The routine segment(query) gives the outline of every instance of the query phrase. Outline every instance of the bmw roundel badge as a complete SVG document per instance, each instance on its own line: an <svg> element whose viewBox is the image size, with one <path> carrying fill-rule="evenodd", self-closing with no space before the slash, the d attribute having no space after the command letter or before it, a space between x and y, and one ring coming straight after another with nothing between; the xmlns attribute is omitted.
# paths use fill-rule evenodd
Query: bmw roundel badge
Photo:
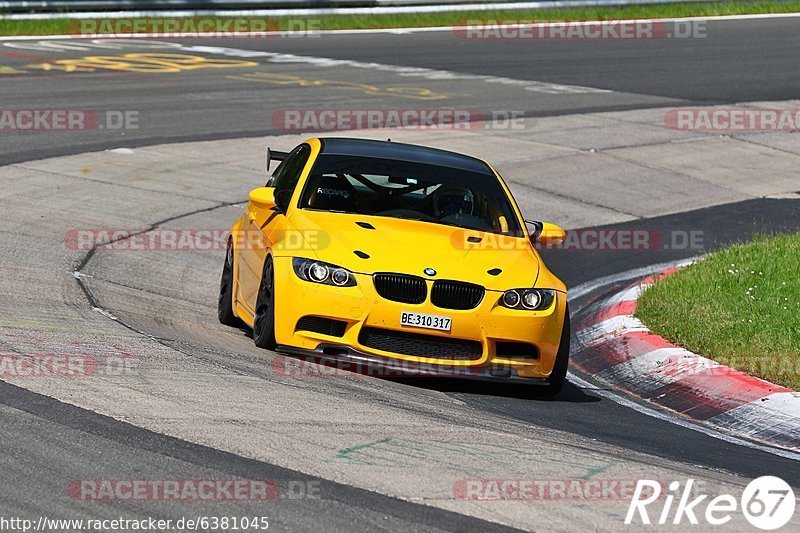
<svg viewBox="0 0 800 533"><path fill-rule="evenodd" d="M428 276L435 276L437 273L438 272L434 269L429 267L424 269L424 273Z"/></svg>

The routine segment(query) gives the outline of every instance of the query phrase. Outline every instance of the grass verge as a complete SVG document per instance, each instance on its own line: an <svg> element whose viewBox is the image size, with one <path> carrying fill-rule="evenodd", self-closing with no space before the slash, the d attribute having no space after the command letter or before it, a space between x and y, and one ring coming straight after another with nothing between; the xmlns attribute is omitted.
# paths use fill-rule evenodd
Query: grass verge
<svg viewBox="0 0 800 533"><path fill-rule="evenodd" d="M715 2L695 2L599 7L582 7L529 10L498 10L431 13L411 13L384 15L334 15L299 17L276 17L269 19L282 29L297 28L293 24L300 20L314 20L314 28L326 30L337 29L373 29L386 28L448 26L462 24L469 20L509 21L606 20L637 18L652 18L800 12L800 1L719 1ZM8 20L0 18L0 35L6 36L27 35L49 35L70 34L69 19L41 20Z"/></svg>
<svg viewBox="0 0 800 533"><path fill-rule="evenodd" d="M638 303L636 315L654 332L687 349L728 366L800 391L800 233L788 235L760 237L754 242L727 248L658 282L642 296Z"/></svg>

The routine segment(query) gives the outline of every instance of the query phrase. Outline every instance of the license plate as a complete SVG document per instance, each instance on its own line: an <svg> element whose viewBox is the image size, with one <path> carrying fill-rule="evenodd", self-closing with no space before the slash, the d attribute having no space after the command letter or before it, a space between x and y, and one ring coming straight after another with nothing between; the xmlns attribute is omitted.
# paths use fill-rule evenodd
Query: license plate
<svg viewBox="0 0 800 533"><path fill-rule="evenodd" d="M452 322L451 318L444 316L432 315L405 311L401 313L400 325L445 331L450 331Z"/></svg>

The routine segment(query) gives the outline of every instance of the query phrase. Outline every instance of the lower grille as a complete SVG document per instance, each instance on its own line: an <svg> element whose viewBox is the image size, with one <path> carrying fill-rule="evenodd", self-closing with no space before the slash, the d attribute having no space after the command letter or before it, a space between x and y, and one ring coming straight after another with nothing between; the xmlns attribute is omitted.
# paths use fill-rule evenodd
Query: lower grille
<svg viewBox="0 0 800 533"><path fill-rule="evenodd" d="M472 309L478 306L484 297L485 290L482 286L464 282L445 280L439 280L434 283L431 294L431 302L438 307L444 308L461 310Z"/></svg>
<svg viewBox="0 0 800 533"><path fill-rule="evenodd" d="M359 344L382 351L406 355L437 359L456 360L476 360L481 358L483 352L482 343L475 341L440 337L416 333L396 331L369 327L363 327L359 336Z"/></svg>
<svg viewBox="0 0 800 533"><path fill-rule="evenodd" d="M538 359L538 350L535 345L523 342L505 341L496 341L495 346L496 357L523 359Z"/></svg>
<svg viewBox="0 0 800 533"><path fill-rule="evenodd" d="M337 337L343 337L345 333L347 322L316 316L304 316L297 322L296 331L307 331Z"/></svg>
<svg viewBox="0 0 800 533"><path fill-rule="evenodd" d="M374 274L374 285L379 295L386 299L403 303L416 304L424 302L427 295L427 287L424 279L419 277L399 274L383 273Z"/></svg>

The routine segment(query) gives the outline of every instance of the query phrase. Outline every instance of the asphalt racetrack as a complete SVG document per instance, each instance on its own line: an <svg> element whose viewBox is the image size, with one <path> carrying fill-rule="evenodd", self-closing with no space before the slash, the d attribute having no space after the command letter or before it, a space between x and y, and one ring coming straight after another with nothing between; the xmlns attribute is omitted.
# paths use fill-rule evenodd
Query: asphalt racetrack
<svg viewBox="0 0 800 533"><path fill-rule="evenodd" d="M502 83L459 80L437 83L448 98L435 94L425 98L400 100L379 91L321 83L318 90L275 78L270 82L249 72L207 69L180 72L173 76L121 71L67 73L52 61L90 56L117 56L129 53L166 52L164 48L125 46L101 48L86 46L82 51L76 38L37 47L38 40L9 42L1 50L4 65L24 72L3 75L3 105L9 107L30 105L31 100L51 106L89 107L98 110L137 110L147 127L138 132L124 132L126 145L149 145L167 142L254 136L280 132L270 120L275 109L295 108L396 106L416 102L449 107L466 106L483 110L514 110L533 117L595 111L742 102L790 100L797 98L800 82L795 74L800 66L796 51L800 41L795 17L773 19L702 23L706 38L694 39L544 41L467 39L452 31L444 32L341 34L263 39L184 39L185 46L210 46L293 54L309 58L329 58L387 65L386 70L341 67L321 68L307 60L274 63L269 71L312 81L327 80L380 88L397 79L400 87L417 85L426 77L400 78L391 75L392 65L601 89L609 92L557 93L514 90ZM11 136L4 142L1 163L116 147L121 139L103 130L80 135L66 143L44 135Z"/></svg>
<svg viewBox="0 0 800 533"><path fill-rule="evenodd" d="M740 491L750 479L771 473L800 488L798 454L770 449L698 427L575 374L560 396L543 400L515 387L434 380L383 380L367 376L288 376L275 371L282 356L256 349L247 334L216 323L216 292L224 251L135 253L70 247L69 231L84 228L228 228L238 215L250 189L262 183L264 148L289 149L308 134L285 127L286 110L469 109L483 116L512 113L521 126L511 130L358 132L444 147L498 161L524 211L572 229L702 235L701 247L544 251L545 262L572 288L585 288L570 301L575 324L587 304L631 280L624 273L693 257L758 233L799 231L800 225L800 146L795 133L731 135L669 131L664 119L666 109L747 105L793 109L800 94L799 17L704 22L705 38L591 41L469 40L448 31L352 33L266 39L170 39L152 40L0 39L0 109L89 109L99 118L95 127L78 131L1 131L0 138L1 221L0 349L4 354L79 353L101 358L121 352L137 361L133 375L98 375L82 380L10 379L0 382L1 511L4 516L64 518L269 516L271 529L294 531L374 531L615 530L621 527L628 500L491 502L461 498L456 487L470 479L700 479L711 494ZM273 501L85 500L74 492L75 482L106 479L194 480L236 478L270 480L282 489ZM158 55L173 66L148 71L137 67L137 54ZM134 117L135 127L114 122L120 116ZM739 515L728 528L746 528Z"/></svg>

